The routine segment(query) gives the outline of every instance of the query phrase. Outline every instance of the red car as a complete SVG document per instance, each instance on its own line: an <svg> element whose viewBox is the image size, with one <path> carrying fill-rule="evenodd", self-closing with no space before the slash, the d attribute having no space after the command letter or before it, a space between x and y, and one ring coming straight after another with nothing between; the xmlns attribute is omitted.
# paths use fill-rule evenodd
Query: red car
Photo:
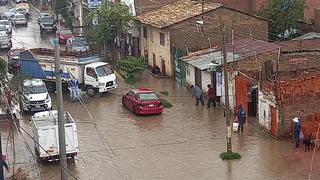
<svg viewBox="0 0 320 180"><path fill-rule="evenodd" d="M145 115L150 114L161 114L163 111L163 105L158 96L151 89L147 88L138 88L140 89L130 90L129 92L122 96L122 102L123 106L130 110L135 114Z"/></svg>
<svg viewBox="0 0 320 180"><path fill-rule="evenodd" d="M72 31L70 29L66 28L59 28L57 32L57 35L59 39L59 43L61 44L65 44L67 39L72 38L73 36Z"/></svg>

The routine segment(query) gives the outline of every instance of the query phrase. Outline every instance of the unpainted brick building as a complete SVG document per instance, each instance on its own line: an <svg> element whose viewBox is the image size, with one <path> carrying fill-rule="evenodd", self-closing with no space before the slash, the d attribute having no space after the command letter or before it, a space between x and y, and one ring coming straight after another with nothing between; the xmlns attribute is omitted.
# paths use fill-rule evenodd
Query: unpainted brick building
<svg viewBox="0 0 320 180"><path fill-rule="evenodd" d="M284 137L289 136L292 131L292 119L295 117L299 117L303 125L310 121L310 117L313 117L320 112L320 66L318 62L318 59L320 52L316 51L308 52L295 52L282 54L280 60L278 67L277 79L274 81L262 81L260 85L259 104L260 102L260 121L265 122L265 127L274 137ZM305 132L312 132L314 130L314 126L306 127L304 127ZM312 122L315 118L311 118Z"/></svg>

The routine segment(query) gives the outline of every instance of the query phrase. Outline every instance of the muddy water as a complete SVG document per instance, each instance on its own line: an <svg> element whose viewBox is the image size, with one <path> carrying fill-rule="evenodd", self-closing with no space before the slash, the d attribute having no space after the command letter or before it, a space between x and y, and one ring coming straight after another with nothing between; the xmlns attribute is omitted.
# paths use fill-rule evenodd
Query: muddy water
<svg viewBox="0 0 320 180"><path fill-rule="evenodd" d="M112 93L106 94L99 98L84 98L87 105L97 125L97 131L88 114L81 104L71 102L66 95L64 103L65 109L71 112L74 117L78 122L78 132L80 148L80 152L74 161L69 161L69 170L79 179L125 179L140 180L161 179L166 180L189 179L205 180L212 179L222 180L235 179L289 179L305 179L306 175L293 170L283 156L292 150L292 144L285 141L277 141L266 135L250 124L242 135L234 134L233 139L233 149L242 154L242 159L234 161L220 161L219 154L225 150L225 127L222 108L210 109L194 106L194 101L186 90L169 81L152 79L154 78L147 76L136 84L140 87L151 87L156 90L167 90L172 97L167 97L175 106L170 109L166 109L163 115L142 117L136 116L121 106L121 93L130 87L121 84L118 90ZM59 166L52 164L41 164L43 179L59 179Z"/></svg>
<svg viewBox="0 0 320 180"><path fill-rule="evenodd" d="M260 129L252 125L257 123L251 122L242 135L234 134L232 140L233 150L239 152L242 156L242 160L230 161L221 161L218 155L226 149L225 136L225 121L223 115L223 109L219 108L213 109L207 109L201 106L197 107L187 90L178 84L166 79L156 79L145 74L137 83L137 87L149 87L159 91L165 90L169 92L168 100L175 106L165 111L162 115L141 117L134 115L121 105L121 95L130 88L121 81L118 91L106 94L99 98L88 98L84 96L84 100L93 117L93 122L84 107L79 103L72 103L69 97L65 94L64 103L65 110L70 112L77 122L80 151L75 160L68 162L68 169L76 178L86 180L156 180L248 180L272 180L276 179L283 180L294 180L307 179L307 171L297 171L298 166L292 166L300 163L299 159L288 159L287 155L293 152L293 145L286 141L277 141L264 134ZM35 14L32 21L28 27L22 27L13 32L15 46L22 45L17 41L23 41L27 45L31 47L51 47L52 35L40 35ZM58 163L40 163L42 180L60 179ZM24 163L24 157L21 148L17 148L17 162ZM24 126L31 133L31 126L26 120ZM314 174L313 179L319 179L319 174ZM7 131L5 131L2 139L5 140ZM30 147L34 146L29 139ZM319 171L319 166L316 167L315 171ZM53 101L56 95L52 94ZM7 128L1 126L1 130Z"/></svg>

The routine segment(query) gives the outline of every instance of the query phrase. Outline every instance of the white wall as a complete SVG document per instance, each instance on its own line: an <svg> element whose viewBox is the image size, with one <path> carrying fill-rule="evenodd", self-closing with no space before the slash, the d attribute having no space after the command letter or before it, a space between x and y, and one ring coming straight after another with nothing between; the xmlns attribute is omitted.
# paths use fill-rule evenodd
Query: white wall
<svg viewBox="0 0 320 180"><path fill-rule="evenodd" d="M271 110L270 106L275 107L276 107L276 105L274 101L271 99L274 97L267 96L262 93L259 88L258 101L258 110L259 114L258 118L259 120L259 124L267 130L270 131L271 129ZM278 117L277 120L278 122Z"/></svg>
<svg viewBox="0 0 320 180"><path fill-rule="evenodd" d="M211 84L211 73L207 71L203 71L201 72L202 80L202 90L206 92L207 90L207 85L210 84Z"/></svg>
<svg viewBox="0 0 320 180"><path fill-rule="evenodd" d="M195 71L194 66L190 65L191 64L186 64L186 80L187 84L191 85L192 83L194 86L195 82Z"/></svg>

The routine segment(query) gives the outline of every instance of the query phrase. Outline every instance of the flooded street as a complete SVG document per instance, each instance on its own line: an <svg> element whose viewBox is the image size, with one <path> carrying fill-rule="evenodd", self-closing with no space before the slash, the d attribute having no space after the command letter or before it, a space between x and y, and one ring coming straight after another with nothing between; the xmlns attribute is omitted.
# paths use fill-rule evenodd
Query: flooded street
<svg viewBox="0 0 320 180"><path fill-rule="evenodd" d="M242 134L233 133L232 141L233 151L241 153L242 159L223 162L218 155L226 150L225 119L222 107L208 109L201 106L195 106L195 101L188 90L169 79L157 79L148 74L144 74L137 81L136 87L149 87L156 91L168 91L170 95L166 98L173 104L172 108L165 109L162 115L150 116L136 116L121 105L121 96L131 87L118 78L119 88L115 91L105 94L100 97L89 98L83 93L84 105L79 102L72 102L67 92L64 96L64 110L69 111L77 123L79 144L80 150L74 161L68 161L68 168L75 178L69 175L69 179L94 180L235 180L300 180L307 179L309 164L306 164L305 170L298 170L299 160L290 159L286 157L294 152L293 144L288 141L276 140L267 135L258 126L253 117ZM47 35L41 36L36 21L37 12L33 11L32 21L27 28L23 27L14 31L13 36L17 41L13 41L16 47L21 40L28 48L41 47L51 47L50 40L54 35ZM60 179L60 168L58 163L43 163L39 164L42 179L47 180ZM17 161L25 165L25 156L21 148L17 148ZM28 114L20 124L31 133L31 125L28 121ZM312 179L320 179L319 166L314 166ZM8 135L9 127L1 126L3 143ZM53 109L56 109L56 96L52 93ZM34 145L31 139L25 136L32 150ZM315 161L320 162L320 155L318 150ZM3 57L6 52L0 53Z"/></svg>

